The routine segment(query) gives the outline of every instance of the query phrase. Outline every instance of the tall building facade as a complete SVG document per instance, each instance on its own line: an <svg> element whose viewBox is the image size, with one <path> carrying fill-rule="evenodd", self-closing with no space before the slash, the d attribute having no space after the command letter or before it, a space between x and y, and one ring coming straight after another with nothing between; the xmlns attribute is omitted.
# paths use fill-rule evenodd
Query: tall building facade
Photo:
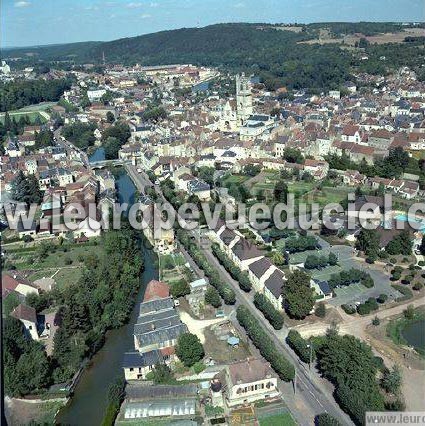
<svg viewBox="0 0 425 426"><path fill-rule="evenodd" d="M243 72L241 76L237 75L236 78L236 89L237 111L237 115L238 125L243 126L248 118L253 114L253 109L252 96L249 78L248 79Z"/></svg>

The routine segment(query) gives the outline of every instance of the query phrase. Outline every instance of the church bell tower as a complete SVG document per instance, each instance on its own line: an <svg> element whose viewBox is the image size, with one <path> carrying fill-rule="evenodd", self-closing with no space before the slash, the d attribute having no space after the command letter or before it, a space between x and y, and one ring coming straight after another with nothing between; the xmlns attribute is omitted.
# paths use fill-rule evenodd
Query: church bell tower
<svg viewBox="0 0 425 426"><path fill-rule="evenodd" d="M243 72L242 75L236 75L236 93L237 109L237 113L238 125L243 126L248 118L253 114L252 97L250 83L249 79Z"/></svg>

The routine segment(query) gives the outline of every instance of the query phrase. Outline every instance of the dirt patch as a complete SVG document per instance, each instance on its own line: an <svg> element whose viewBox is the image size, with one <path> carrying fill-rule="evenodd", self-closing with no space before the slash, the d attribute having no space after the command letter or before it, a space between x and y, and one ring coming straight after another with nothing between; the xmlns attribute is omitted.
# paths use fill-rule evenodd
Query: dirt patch
<svg viewBox="0 0 425 426"><path fill-rule="evenodd" d="M232 348L227 342L227 338L223 340L216 334L220 334L216 327L220 326L214 326L204 330L205 340L204 348L207 356L212 358L217 364L225 364L246 359L250 354L249 348L247 343L241 340L238 346ZM230 333L236 336L236 332L230 324L231 329ZM223 333L224 337L227 333Z"/></svg>

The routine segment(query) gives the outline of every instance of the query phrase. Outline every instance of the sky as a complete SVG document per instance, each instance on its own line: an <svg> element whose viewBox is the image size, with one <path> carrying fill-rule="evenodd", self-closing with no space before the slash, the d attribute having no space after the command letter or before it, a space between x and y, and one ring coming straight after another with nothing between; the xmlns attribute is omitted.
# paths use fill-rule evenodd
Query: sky
<svg viewBox="0 0 425 426"><path fill-rule="evenodd" d="M0 47L43 45L93 40L100 41L140 35L158 31L186 27L200 27L216 23L229 22L265 22L276 23L342 21L424 21L424 0L113 0L109 1L89 0L1 0L1 12Z"/></svg>

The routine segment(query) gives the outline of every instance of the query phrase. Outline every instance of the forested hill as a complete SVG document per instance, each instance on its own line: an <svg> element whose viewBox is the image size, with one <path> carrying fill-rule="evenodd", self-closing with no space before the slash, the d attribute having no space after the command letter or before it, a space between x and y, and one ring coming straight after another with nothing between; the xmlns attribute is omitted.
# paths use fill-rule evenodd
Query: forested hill
<svg viewBox="0 0 425 426"><path fill-rule="evenodd" d="M92 42L5 51L3 55L26 57L29 52L31 60L51 60L72 61L67 63L101 62L104 53L107 63L155 65L177 63L190 63L200 65L220 67L234 71L244 70L248 72L257 74L268 87L273 88L282 85L292 88L306 88L323 89L338 88L346 80L350 78L350 71L353 65L353 54L350 50L342 49L340 44L334 43L321 45L299 43L317 37L324 26L332 37L337 37L341 34L354 34L357 30L369 35L390 31L400 31L400 25L388 23L338 23L316 24L288 28L267 24L220 24L199 28L186 28L161 32L107 42ZM396 61L398 49L392 49ZM409 49L416 47L410 43ZM379 51L374 55L378 57Z"/></svg>

